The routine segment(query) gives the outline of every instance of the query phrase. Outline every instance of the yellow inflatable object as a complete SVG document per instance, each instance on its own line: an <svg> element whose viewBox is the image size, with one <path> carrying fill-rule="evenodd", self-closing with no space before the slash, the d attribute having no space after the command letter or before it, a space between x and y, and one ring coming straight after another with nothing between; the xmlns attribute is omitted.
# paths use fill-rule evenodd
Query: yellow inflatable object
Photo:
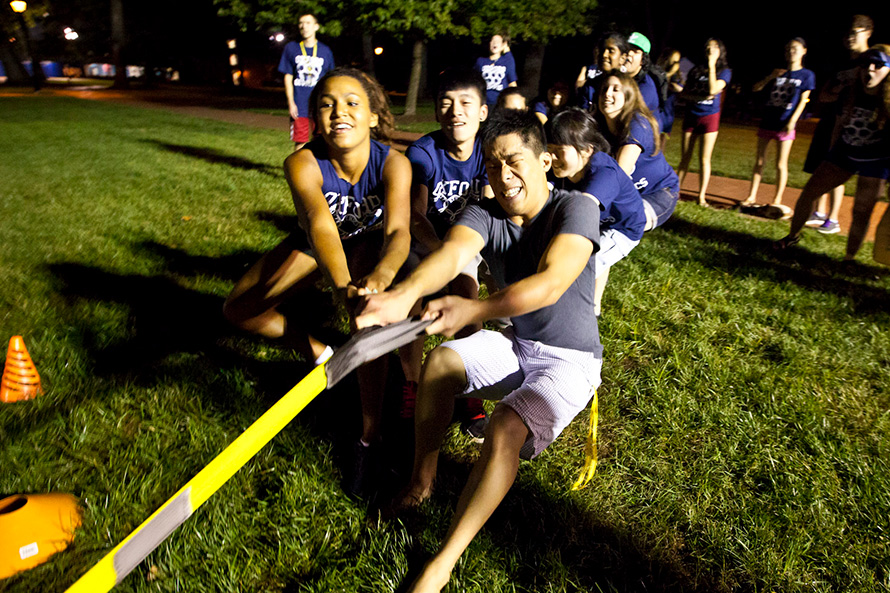
<svg viewBox="0 0 890 593"><path fill-rule="evenodd" d="M5 579L17 573L34 567L44 562L52 555L65 549L74 538L74 531L81 523L81 517L76 498L70 494L52 493L32 495L13 495L0 500L0 573L0 579Z"/></svg>

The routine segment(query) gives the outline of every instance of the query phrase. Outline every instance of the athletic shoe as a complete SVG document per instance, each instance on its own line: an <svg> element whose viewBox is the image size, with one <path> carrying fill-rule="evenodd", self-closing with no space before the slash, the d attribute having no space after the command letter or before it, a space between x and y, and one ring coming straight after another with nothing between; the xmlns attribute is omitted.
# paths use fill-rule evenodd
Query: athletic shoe
<svg viewBox="0 0 890 593"><path fill-rule="evenodd" d="M487 415L481 399L475 398L463 398L458 400L458 406L456 406L456 414L460 421L460 431L469 436L475 441L481 443L484 438L484 433L487 422Z"/></svg>
<svg viewBox="0 0 890 593"><path fill-rule="evenodd" d="M828 221L828 216L819 212L814 212L809 218L804 225L811 227L820 227L827 219Z"/></svg>
<svg viewBox="0 0 890 593"><path fill-rule="evenodd" d="M840 232L841 230L840 226L838 222L828 219L815 230L823 234L835 234Z"/></svg>
<svg viewBox="0 0 890 593"><path fill-rule="evenodd" d="M414 418L418 385L418 383L413 381L406 381L403 386L402 391L402 399L399 413L399 417L404 420L409 420Z"/></svg>
<svg viewBox="0 0 890 593"><path fill-rule="evenodd" d="M378 446L365 446L361 441L357 441L352 448L352 457L349 461L343 481L343 487L347 494L354 498L369 500L376 495L378 486L379 458Z"/></svg>
<svg viewBox="0 0 890 593"><path fill-rule="evenodd" d="M472 438L472 440L478 443L483 443L488 420L487 414L483 413L461 423L461 431Z"/></svg>

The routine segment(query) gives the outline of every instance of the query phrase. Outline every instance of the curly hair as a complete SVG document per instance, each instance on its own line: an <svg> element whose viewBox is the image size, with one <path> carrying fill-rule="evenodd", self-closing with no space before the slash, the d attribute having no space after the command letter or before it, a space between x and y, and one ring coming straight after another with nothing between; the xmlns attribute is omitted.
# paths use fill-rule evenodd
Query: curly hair
<svg viewBox="0 0 890 593"><path fill-rule="evenodd" d="M368 97L370 111L379 117L377 126L371 128L371 137L381 142L390 143L394 130L394 118L391 112L388 97L380 84L372 77L366 73L355 68L345 67L338 67L324 75L312 90L310 97L310 111L309 118L317 125L317 111L318 95L325 82L329 79L337 77L349 77L359 82Z"/></svg>

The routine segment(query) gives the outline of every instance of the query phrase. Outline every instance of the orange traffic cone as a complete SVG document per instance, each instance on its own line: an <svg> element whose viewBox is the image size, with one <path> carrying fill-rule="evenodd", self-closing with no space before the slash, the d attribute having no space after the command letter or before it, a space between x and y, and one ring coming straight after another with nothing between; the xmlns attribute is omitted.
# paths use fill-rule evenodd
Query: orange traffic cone
<svg viewBox="0 0 890 593"><path fill-rule="evenodd" d="M24 344L22 336L13 336L10 341L4 370L0 383L0 402L6 403L31 399L43 393L39 376L35 366Z"/></svg>

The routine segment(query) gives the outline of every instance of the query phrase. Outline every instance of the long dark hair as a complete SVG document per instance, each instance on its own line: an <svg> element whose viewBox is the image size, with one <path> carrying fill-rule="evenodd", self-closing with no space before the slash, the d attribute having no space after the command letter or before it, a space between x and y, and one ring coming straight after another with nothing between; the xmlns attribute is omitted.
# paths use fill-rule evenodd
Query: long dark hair
<svg viewBox="0 0 890 593"><path fill-rule="evenodd" d="M377 126L371 128L371 136L376 140L387 143L391 140L394 129L394 118L390 110L388 98L382 87L374 78L362 71L354 68L344 67L338 67L324 75L312 90L310 97L310 109L309 118L317 125L317 103L320 90L328 79L336 77L349 77L359 82L368 97L370 111L379 117Z"/></svg>
<svg viewBox="0 0 890 593"><path fill-rule="evenodd" d="M616 31L609 31L600 38L596 47L596 63L600 70L602 70L602 65L601 61L606 42L612 40L618 48L622 55L626 55L630 48L627 42L627 37L623 34Z"/></svg>
<svg viewBox="0 0 890 593"><path fill-rule="evenodd" d="M709 38L706 42L704 47L705 51L705 56L707 56L707 50L708 46L711 41L715 42L718 46L720 53L715 66L716 73L719 72L729 67L728 64L727 53L725 45L719 38Z"/></svg>
<svg viewBox="0 0 890 593"><path fill-rule="evenodd" d="M620 72L611 72L603 76L604 80L600 90L596 107L595 118L602 128L609 130L605 115L599 110L599 102L603 97L609 82L609 78L614 77L619 81L625 101L623 106L616 119L617 124L617 131L614 135L618 145L612 148L617 150L621 145L625 144L629 136L631 123L636 117L642 117L648 122L652 131L655 149L652 155L656 155L660 150L660 132L658 123L646 105L638 86L633 77L626 73Z"/></svg>
<svg viewBox="0 0 890 593"><path fill-rule="evenodd" d="M592 147L594 153L599 152L610 153L610 146L608 142L600 132L598 125L591 114L586 111L576 107L572 107L558 113L547 121L544 131L548 144L563 145L571 146L580 152Z"/></svg>
<svg viewBox="0 0 890 593"><path fill-rule="evenodd" d="M721 40L717 38L709 38L704 45L705 53L705 58L707 58L707 51L708 45L712 40L717 44L720 51L715 67L715 71L717 75L723 70L728 68L728 64L725 46ZM704 64L700 64L694 67L689 73L687 79L696 88L703 85L698 85L697 80L703 77L707 77L709 68L706 59ZM706 92L702 94L710 94Z"/></svg>

